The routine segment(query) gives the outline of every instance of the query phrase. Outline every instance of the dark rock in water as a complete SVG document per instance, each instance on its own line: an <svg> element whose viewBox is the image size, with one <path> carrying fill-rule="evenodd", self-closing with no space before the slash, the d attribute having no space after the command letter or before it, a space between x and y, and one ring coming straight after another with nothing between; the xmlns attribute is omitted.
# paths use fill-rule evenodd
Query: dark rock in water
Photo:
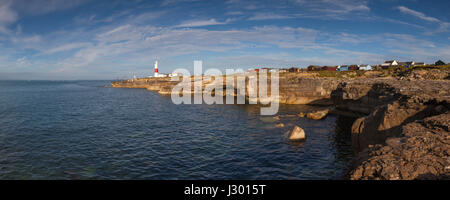
<svg viewBox="0 0 450 200"><path fill-rule="evenodd" d="M290 135L289 139L292 141L299 141L304 140L306 139L306 135L303 129L297 126L295 126Z"/></svg>

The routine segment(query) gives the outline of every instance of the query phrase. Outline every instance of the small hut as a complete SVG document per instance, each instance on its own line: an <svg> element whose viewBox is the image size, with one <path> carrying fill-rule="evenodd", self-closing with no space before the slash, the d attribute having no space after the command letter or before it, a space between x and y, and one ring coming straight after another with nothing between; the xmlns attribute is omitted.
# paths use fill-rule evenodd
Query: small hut
<svg viewBox="0 0 450 200"><path fill-rule="evenodd" d="M359 70L367 70L365 71L369 70L372 70L372 66L370 65L360 65L359 68Z"/></svg>
<svg viewBox="0 0 450 200"><path fill-rule="evenodd" d="M337 67L337 71L348 71L349 70L349 66L345 65L341 65Z"/></svg>
<svg viewBox="0 0 450 200"><path fill-rule="evenodd" d="M291 67L290 69L289 67L289 72L300 72L300 69L296 67Z"/></svg>
<svg viewBox="0 0 450 200"><path fill-rule="evenodd" d="M356 65L351 65L348 69L352 71L358 70L360 68Z"/></svg>
<svg viewBox="0 0 450 200"><path fill-rule="evenodd" d="M321 66L320 66L311 65L307 67L307 70L310 71L320 71L321 70Z"/></svg>
<svg viewBox="0 0 450 200"><path fill-rule="evenodd" d="M327 66L325 66L321 68L321 70L328 71L336 71L337 69L337 67Z"/></svg>

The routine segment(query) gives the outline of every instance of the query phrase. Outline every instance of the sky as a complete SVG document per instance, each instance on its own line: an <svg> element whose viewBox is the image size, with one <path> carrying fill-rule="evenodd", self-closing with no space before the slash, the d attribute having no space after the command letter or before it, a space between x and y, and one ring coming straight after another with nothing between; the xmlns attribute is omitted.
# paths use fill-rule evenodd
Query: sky
<svg viewBox="0 0 450 200"><path fill-rule="evenodd" d="M193 60L203 60L203 69L212 68L224 69L235 68L244 69L266 67L282 68L287 67L306 67L310 65L375 64L390 60L411 61L433 63L439 59L450 62L450 1L446 0L281 0L274 1L238 0L157 0L153 1L137 0L0 0L0 79L38 80L83 80L100 79L105 80L129 78L134 75L141 77L153 74L153 63L158 58L160 73L169 73L178 68L193 70Z"/></svg>

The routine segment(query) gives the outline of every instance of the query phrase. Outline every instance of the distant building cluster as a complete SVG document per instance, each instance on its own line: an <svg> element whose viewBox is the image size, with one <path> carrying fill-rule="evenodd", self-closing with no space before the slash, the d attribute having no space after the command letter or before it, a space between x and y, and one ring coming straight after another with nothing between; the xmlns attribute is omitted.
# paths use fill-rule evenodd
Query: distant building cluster
<svg viewBox="0 0 450 200"><path fill-rule="evenodd" d="M311 65L306 68L295 67L287 68L270 68L266 67L262 68L252 68L247 70L247 72L258 72L262 71L283 73L284 72L297 72L320 71L354 71L359 70L366 71L373 70L388 69L392 67L398 67L402 66L406 68L417 66L431 65L438 66L446 65L450 65L450 63L446 64L443 60L439 60L433 64L426 64L423 62L418 62L410 61L402 62L395 60L388 60L381 64L371 65L366 64L362 64L356 65L357 64L349 65L327 66ZM155 61L154 68L154 76L148 76L149 78L156 77L171 77L182 76L182 73L175 73L165 74L159 73L158 66L158 61ZM132 80L138 80L135 75Z"/></svg>
<svg viewBox="0 0 450 200"><path fill-rule="evenodd" d="M374 70L387 69L393 67L399 67L401 66L407 68L417 66L422 66L427 65L423 62L418 62L410 61L402 62L395 60L390 60L380 64L373 65L365 64L360 64L331 66L327 66L311 65L306 68L295 67L287 68L267 68L255 69L253 68L246 71L249 72L258 72L261 70L265 70L269 72L295 72L318 71L353 71L360 70L365 71ZM434 63L435 66L450 65L450 63L447 64L440 60ZM427 64L432 65L434 64Z"/></svg>

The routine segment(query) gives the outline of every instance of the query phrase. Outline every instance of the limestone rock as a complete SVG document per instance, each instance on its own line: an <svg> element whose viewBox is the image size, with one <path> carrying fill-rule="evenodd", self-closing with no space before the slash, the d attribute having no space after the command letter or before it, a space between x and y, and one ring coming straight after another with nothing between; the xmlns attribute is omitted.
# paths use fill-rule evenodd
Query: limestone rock
<svg viewBox="0 0 450 200"><path fill-rule="evenodd" d="M318 120L325 118L328 114L329 110L327 108L326 110L322 110L310 113L307 114L307 117L311 119Z"/></svg>
<svg viewBox="0 0 450 200"><path fill-rule="evenodd" d="M306 139L306 135L303 129L297 126L295 126L290 135L289 140L294 141L299 141L304 140Z"/></svg>
<svg viewBox="0 0 450 200"><path fill-rule="evenodd" d="M301 112L297 115L302 118L306 116L305 115L303 112Z"/></svg>
<svg viewBox="0 0 450 200"><path fill-rule="evenodd" d="M285 126L283 123L280 123L276 125L276 127L281 128Z"/></svg>

